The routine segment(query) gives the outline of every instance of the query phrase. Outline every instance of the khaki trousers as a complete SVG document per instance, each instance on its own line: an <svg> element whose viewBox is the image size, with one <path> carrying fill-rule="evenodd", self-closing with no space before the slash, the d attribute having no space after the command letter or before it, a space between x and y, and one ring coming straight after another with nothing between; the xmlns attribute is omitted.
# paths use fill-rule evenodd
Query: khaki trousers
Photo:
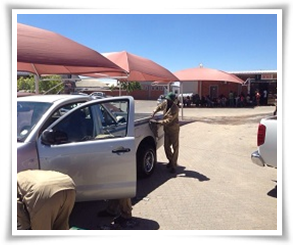
<svg viewBox="0 0 293 245"><path fill-rule="evenodd" d="M108 200L108 204L107 209L108 212L115 215L119 215L119 213L122 217L127 219L132 217L132 206L131 199L129 198L122 198L120 199Z"/></svg>
<svg viewBox="0 0 293 245"><path fill-rule="evenodd" d="M172 132L166 132L166 130L165 129L164 142L164 148L166 156L170 163L172 168L174 168L177 166L177 162L179 153L179 128L177 129L172 130ZM168 131L170 131L169 129Z"/></svg>
<svg viewBox="0 0 293 245"><path fill-rule="evenodd" d="M31 227L32 230L69 230L69 217L71 213L75 203L75 198L76 194L75 190L64 190L54 194L51 198L47 200L43 206L37 213L30 217Z"/></svg>

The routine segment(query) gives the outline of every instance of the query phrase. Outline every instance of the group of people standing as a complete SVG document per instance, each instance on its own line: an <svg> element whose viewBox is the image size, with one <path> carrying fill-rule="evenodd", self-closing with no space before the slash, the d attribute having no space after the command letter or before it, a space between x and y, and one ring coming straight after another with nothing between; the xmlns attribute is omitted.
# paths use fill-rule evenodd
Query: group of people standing
<svg viewBox="0 0 293 245"><path fill-rule="evenodd" d="M187 96L183 98L183 106L185 107L189 107L193 105L196 107L241 107L260 106L264 106L268 104L268 93L266 89L265 89L260 92L260 90L257 90L253 93L249 93L245 94L242 92L239 94L234 93L236 92L231 91L226 95L222 94L216 98L211 98L210 95L202 96L201 97L197 94L192 94L192 96Z"/></svg>
<svg viewBox="0 0 293 245"><path fill-rule="evenodd" d="M230 90L229 97L229 106L232 107L238 107L257 106L266 106L268 103L268 94L267 90L263 90L261 93L259 90L255 90L255 92L254 93L245 95L244 93L240 93L239 95L235 95L232 90L231 92Z"/></svg>

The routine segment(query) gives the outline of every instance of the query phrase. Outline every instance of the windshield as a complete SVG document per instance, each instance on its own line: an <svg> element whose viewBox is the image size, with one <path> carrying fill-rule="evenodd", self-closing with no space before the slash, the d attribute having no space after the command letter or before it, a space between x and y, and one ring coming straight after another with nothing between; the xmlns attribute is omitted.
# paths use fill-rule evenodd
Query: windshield
<svg viewBox="0 0 293 245"><path fill-rule="evenodd" d="M39 102L17 102L17 140L20 141L24 141L34 127L35 126L42 116L48 109L52 104L51 103Z"/></svg>

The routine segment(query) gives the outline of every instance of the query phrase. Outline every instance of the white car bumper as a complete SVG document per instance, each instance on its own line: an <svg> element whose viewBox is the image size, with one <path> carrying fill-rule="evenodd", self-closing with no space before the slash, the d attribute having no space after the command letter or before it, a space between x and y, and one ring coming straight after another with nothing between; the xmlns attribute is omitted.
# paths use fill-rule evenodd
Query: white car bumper
<svg viewBox="0 0 293 245"><path fill-rule="evenodd" d="M263 159L259 153L260 152L256 151L251 154L251 158L252 162L259 166L264 167L265 165L265 163Z"/></svg>

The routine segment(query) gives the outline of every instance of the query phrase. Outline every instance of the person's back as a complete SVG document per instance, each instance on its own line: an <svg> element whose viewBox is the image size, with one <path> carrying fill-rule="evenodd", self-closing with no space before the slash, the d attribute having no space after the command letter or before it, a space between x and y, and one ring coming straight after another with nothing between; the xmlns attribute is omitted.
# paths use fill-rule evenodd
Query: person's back
<svg viewBox="0 0 293 245"><path fill-rule="evenodd" d="M72 179L67 175L56 171L44 170L28 170L17 173L18 196L20 199L29 215L30 229L69 229L68 220L74 205L75 199L75 185ZM22 219L23 215L18 213L18 218ZM20 212L19 208L17 212Z"/></svg>

